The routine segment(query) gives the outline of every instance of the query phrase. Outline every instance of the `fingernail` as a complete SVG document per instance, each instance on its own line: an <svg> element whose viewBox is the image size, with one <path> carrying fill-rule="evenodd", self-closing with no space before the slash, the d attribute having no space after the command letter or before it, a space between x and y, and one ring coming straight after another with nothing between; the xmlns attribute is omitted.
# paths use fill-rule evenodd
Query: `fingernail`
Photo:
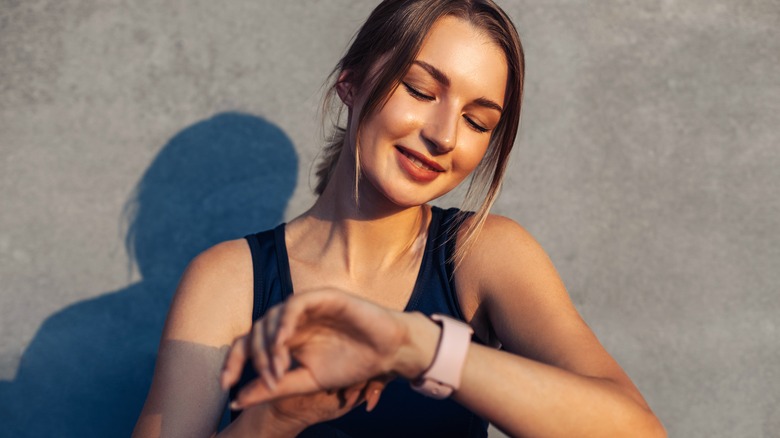
<svg viewBox="0 0 780 438"><path fill-rule="evenodd" d="M240 402L239 404L237 400L235 400L231 402L229 406L231 410L239 410L241 409Z"/></svg>
<svg viewBox="0 0 780 438"><path fill-rule="evenodd" d="M377 405L379 400L380 394L380 390L378 389L374 389L368 396L366 402L366 410L367 412L371 412Z"/></svg>
<svg viewBox="0 0 780 438"><path fill-rule="evenodd" d="M266 372L262 373L262 375L263 380L271 391L275 390L277 385L273 377L272 377L270 372Z"/></svg>
<svg viewBox="0 0 780 438"><path fill-rule="evenodd" d="M280 357L275 357L274 360L274 375L276 379L281 379L283 373L282 366L282 358Z"/></svg>

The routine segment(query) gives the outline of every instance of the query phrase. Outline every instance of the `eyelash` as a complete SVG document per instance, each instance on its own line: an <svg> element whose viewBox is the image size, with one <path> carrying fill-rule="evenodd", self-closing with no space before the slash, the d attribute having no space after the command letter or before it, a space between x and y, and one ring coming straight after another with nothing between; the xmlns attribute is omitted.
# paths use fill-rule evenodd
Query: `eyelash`
<svg viewBox="0 0 780 438"><path fill-rule="evenodd" d="M427 95L421 92L405 82L402 82L408 93L413 97L419 100L428 102L433 101L435 97ZM489 129L481 126L465 115L464 118L467 122L471 128L480 133L485 133L489 131Z"/></svg>
<svg viewBox="0 0 780 438"><path fill-rule="evenodd" d="M469 125L476 131L480 133L485 133L489 131L489 129L481 126L476 123L471 119L468 117L464 116L464 117Z"/></svg>
<svg viewBox="0 0 780 438"><path fill-rule="evenodd" d="M419 100L428 101L433 101L435 98L431 96L424 94L407 83L403 81L403 84L409 93L411 95Z"/></svg>

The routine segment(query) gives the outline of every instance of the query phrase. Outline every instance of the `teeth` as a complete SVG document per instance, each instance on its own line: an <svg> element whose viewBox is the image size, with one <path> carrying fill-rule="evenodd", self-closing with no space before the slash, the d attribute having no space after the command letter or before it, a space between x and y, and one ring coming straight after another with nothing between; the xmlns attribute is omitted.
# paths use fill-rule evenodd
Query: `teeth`
<svg viewBox="0 0 780 438"><path fill-rule="evenodd" d="M404 151L402 151L405 156L409 158L409 159L413 164L419 168L428 170L432 171L436 171L438 170L434 169L421 161L414 156Z"/></svg>

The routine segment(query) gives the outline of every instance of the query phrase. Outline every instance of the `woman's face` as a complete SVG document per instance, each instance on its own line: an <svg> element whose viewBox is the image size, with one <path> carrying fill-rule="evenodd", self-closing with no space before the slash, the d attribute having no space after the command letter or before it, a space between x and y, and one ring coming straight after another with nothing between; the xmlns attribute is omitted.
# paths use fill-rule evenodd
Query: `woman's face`
<svg viewBox="0 0 780 438"><path fill-rule="evenodd" d="M435 23L426 38L417 57L397 88L393 90L385 106L365 121L360 134L360 159L362 174L366 181L389 200L400 206L420 205L445 194L462 182L477 166L486 152L492 131L499 122L508 75L505 57L501 48L486 35L466 21L453 17L443 17ZM358 90L352 115L358 114L363 97Z"/></svg>

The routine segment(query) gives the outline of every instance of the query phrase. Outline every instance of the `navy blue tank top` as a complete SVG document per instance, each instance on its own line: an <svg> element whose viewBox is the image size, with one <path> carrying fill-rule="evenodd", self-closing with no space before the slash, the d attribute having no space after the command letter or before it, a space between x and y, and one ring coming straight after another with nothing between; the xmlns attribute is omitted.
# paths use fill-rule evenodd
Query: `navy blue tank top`
<svg viewBox="0 0 780 438"><path fill-rule="evenodd" d="M438 400L426 397L414 391L404 379L397 378L386 386L375 409L369 413L365 411L365 404L360 405L342 417L307 428L299 437L487 437L488 422L450 399ZM465 320L459 305L452 280L453 267L450 260L455 248L455 234L464 216L455 208L445 210L432 206L432 216L421 264L413 291L404 311L419 311L427 315L435 313L445 314L461 320ZM254 288L253 321L261 318L267 309L283 301L293 293L289 263L285 241L285 229L282 223L274 229L246 236L252 255L254 275ZM251 364L246 364L240 382L230 391L230 399L234 398L240 388L257 376ZM230 418L235 419L240 412L233 411ZM481 343L479 339L473 337L474 341Z"/></svg>

